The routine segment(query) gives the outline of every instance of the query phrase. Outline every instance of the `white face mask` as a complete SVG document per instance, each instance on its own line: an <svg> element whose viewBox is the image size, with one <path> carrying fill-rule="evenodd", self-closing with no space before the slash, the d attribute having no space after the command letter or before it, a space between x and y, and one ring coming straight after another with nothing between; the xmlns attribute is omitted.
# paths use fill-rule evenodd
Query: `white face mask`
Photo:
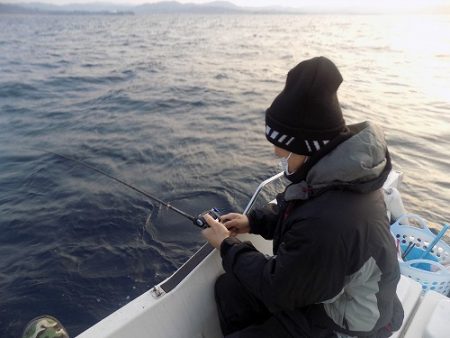
<svg viewBox="0 0 450 338"><path fill-rule="evenodd" d="M289 160L292 154L292 152L291 151L287 157L282 157L280 160L279 165L281 168L286 174L287 175L292 175L293 173L294 172L290 173L289 170Z"/></svg>

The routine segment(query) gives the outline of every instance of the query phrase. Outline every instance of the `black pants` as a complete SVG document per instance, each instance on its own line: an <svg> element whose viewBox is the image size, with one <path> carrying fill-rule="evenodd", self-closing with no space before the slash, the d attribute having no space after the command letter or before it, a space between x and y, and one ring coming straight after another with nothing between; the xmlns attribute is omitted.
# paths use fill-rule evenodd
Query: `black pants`
<svg viewBox="0 0 450 338"><path fill-rule="evenodd" d="M270 313L263 303L246 290L244 286L231 274L223 274L217 280L215 286L215 294L218 310L221 328L224 335L228 338L269 338L306 337L321 338L336 337L332 330L320 327L320 323L314 324L315 320L312 319L316 310L312 307L290 312Z"/></svg>

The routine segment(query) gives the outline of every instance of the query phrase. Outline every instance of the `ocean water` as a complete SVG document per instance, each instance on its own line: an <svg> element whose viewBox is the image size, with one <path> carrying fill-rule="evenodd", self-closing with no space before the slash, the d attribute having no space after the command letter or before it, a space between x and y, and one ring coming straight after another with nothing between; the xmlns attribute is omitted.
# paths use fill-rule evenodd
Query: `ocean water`
<svg viewBox="0 0 450 338"><path fill-rule="evenodd" d="M338 94L348 123L370 120L384 127L395 168L405 172L402 194L407 209L437 223L449 222L450 180L450 16L207 15L109 16L28 16L0 15L0 332L2 337L18 337L28 321L37 315L48 313L60 319L74 336L166 278L204 243L197 229L179 216L156 205L142 196L86 168L48 152L53 151L82 160L154 194L193 215L214 206L241 212L258 183L278 171L272 148L264 137L264 111L283 87L287 71L303 59L321 55L331 58L339 67L345 79Z"/></svg>

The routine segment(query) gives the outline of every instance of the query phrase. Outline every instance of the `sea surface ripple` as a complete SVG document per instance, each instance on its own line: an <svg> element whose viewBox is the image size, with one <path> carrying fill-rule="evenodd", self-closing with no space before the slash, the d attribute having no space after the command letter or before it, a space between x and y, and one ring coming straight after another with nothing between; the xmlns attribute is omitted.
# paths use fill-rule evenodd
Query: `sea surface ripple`
<svg viewBox="0 0 450 338"><path fill-rule="evenodd" d="M345 80L338 93L348 124L370 119L384 128L395 167L405 173L402 191L407 209L439 224L449 220L450 70L450 16L190 15L181 15L115 16L55 16L0 15L0 331L2 337L19 337L26 322L38 315L48 313L60 319L74 336L166 278L204 243L198 230L181 217L96 173L48 152L53 151L82 160L129 182L194 215L211 207L241 211L259 182L279 171L264 134L264 111L283 87L287 71L303 59L321 55L331 58L340 68Z"/></svg>

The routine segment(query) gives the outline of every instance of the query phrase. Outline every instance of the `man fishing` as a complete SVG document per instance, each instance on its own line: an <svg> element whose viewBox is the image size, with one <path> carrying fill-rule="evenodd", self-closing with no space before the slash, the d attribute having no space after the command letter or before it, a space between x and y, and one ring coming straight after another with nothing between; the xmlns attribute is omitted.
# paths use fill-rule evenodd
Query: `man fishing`
<svg viewBox="0 0 450 338"><path fill-rule="evenodd" d="M395 291L400 277L394 241L391 235L381 188L391 169L391 163L383 133L377 125L367 122L346 126L337 97L337 91L343 79L336 66L328 58L318 57L300 63L288 73L285 87L266 112L266 139L274 145L274 151L284 165L286 177L292 182L277 198L277 205L271 204L261 209L251 211L248 216L234 213L224 215L219 222L208 216L204 217L210 226L202 232L205 237L221 254L225 273L218 278L215 287L217 307L223 335L229 337L387 337L400 328L403 318L403 310ZM235 235L250 232L273 240L273 257L260 253L250 242L241 242Z"/></svg>

